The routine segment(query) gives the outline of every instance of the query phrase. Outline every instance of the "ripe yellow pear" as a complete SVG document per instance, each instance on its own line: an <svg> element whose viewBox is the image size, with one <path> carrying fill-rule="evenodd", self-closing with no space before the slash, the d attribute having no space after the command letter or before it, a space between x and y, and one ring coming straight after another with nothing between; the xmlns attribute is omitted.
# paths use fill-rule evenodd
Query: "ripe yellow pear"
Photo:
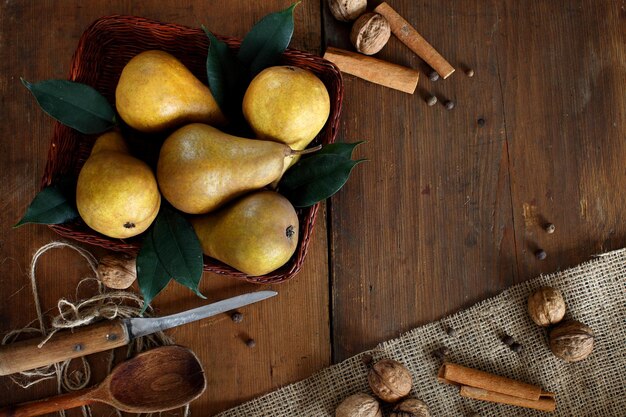
<svg viewBox="0 0 626 417"><path fill-rule="evenodd" d="M196 123L182 127L170 135L162 145L157 166L157 177L159 186L164 197L177 209L190 214L200 214L212 211L229 201L243 194L264 187L281 176L285 157L293 152L287 145L269 141L254 140L232 136L208 125Z"/></svg>
<svg viewBox="0 0 626 417"><path fill-rule="evenodd" d="M116 132L108 132L99 137L95 143L92 152L79 173L76 191L76 202L78 211L81 217L89 227L107 236L115 238L128 238L141 233L147 229L158 214L161 198L154 174L147 164L128 154L128 149L120 133Z"/></svg>
<svg viewBox="0 0 626 417"><path fill-rule="evenodd" d="M299 231L298 217L291 203L284 197L274 191L259 191L245 196L237 200L217 211L191 219L192 224L206 255L219 260L246 274L254 276L263 275L275 270L289 261L297 247Z"/></svg>
<svg viewBox="0 0 626 417"><path fill-rule="evenodd" d="M199 80L175 57L163 51L151 50L140 53L132 58L123 69L116 90L116 108L122 119L131 127L143 132L155 132L177 127L183 124L193 122L201 122L219 125L227 122L207 86Z"/></svg>
<svg viewBox="0 0 626 417"><path fill-rule="evenodd" d="M330 113L330 101L328 92L323 82L311 72L301 68L290 66L276 66L265 69L254 78L247 89L243 99L242 108L244 116L258 138L284 143L294 150L304 150L325 125ZM297 155L287 157L285 164L285 170L297 160Z"/></svg>

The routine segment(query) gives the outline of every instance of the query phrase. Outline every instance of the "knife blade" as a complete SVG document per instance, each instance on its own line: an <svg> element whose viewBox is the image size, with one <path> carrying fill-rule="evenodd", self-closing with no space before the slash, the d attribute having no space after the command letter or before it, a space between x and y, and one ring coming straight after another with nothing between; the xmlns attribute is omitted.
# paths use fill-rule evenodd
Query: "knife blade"
<svg viewBox="0 0 626 417"><path fill-rule="evenodd" d="M72 330L57 332L54 336L39 348L40 339L28 339L0 347L0 376L24 371L107 350L126 345L133 339L209 317L267 299L278 294L274 291L258 291L237 296L183 312L156 318L136 318L112 320L108 320Z"/></svg>
<svg viewBox="0 0 626 417"><path fill-rule="evenodd" d="M135 338L151 334L160 331L175 327L206 318L270 298L278 294L274 291L258 291L237 296L193 309L178 313L162 317L152 318L132 318L123 320L127 326L129 334L131 340Z"/></svg>

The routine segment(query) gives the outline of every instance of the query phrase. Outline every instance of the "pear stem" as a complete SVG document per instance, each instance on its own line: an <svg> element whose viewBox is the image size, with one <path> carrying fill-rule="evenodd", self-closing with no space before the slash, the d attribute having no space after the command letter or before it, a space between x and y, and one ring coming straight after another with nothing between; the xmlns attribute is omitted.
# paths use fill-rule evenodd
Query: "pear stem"
<svg viewBox="0 0 626 417"><path fill-rule="evenodd" d="M322 147L322 145L318 145L314 147L302 150L291 150L291 155L304 155L312 153L319 151Z"/></svg>

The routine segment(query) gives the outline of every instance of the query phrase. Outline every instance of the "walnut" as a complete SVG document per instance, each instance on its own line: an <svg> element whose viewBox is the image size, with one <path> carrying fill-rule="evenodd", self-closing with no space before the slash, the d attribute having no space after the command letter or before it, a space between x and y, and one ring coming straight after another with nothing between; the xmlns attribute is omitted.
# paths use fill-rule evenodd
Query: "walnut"
<svg viewBox="0 0 626 417"><path fill-rule="evenodd" d="M108 287L114 289L125 289L131 286L135 280L137 275L136 270L136 258L125 254L116 254L112 255L107 255L101 258L98 264L97 271L98 277L103 284Z"/></svg>
<svg viewBox="0 0 626 417"><path fill-rule="evenodd" d="M531 318L537 325L546 326L560 322L565 315L566 307L562 294L556 289L548 287L542 287L535 291L528 299L528 310Z"/></svg>
<svg viewBox="0 0 626 417"><path fill-rule="evenodd" d="M363 393L357 393L346 398L340 403L335 412L335 417L382 417L382 412L379 404L377 400L371 396Z"/></svg>
<svg viewBox="0 0 626 417"><path fill-rule="evenodd" d="M331 12L334 17L338 20L346 22L352 21L359 17L365 10L367 5L367 0L328 0L328 4Z"/></svg>
<svg viewBox="0 0 626 417"><path fill-rule="evenodd" d="M400 403L394 407L393 411L390 415L390 417L430 417L431 415L428 406L422 401L414 398L410 398L404 400Z"/></svg>
<svg viewBox="0 0 626 417"><path fill-rule="evenodd" d="M550 348L554 355L568 362L574 362L582 360L589 356L593 350L594 344L593 332L591 328L582 323L573 320L569 320L560 324L550 331L549 337Z"/></svg>
<svg viewBox="0 0 626 417"><path fill-rule="evenodd" d="M385 402L394 402L408 395L412 387L412 382L411 375L407 368L399 362L389 359L382 359L373 365L368 374L368 379L370 387L375 395Z"/></svg>
<svg viewBox="0 0 626 417"><path fill-rule="evenodd" d="M350 35L350 39L355 48L360 52L366 55L372 55L377 53L385 46L389 39L391 34L389 22L381 15L376 13L366 13L359 17L353 25Z"/></svg>

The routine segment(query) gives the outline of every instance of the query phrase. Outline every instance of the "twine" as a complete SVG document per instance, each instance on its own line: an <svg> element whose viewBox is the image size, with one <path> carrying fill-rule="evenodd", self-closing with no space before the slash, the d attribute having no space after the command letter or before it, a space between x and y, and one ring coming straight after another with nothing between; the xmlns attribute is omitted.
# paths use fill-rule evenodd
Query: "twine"
<svg viewBox="0 0 626 417"><path fill-rule="evenodd" d="M38 318L21 329L11 331L2 338L1 343L3 345L13 342L23 335L34 333L44 337L43 341L38 345L39 349L59 330L76 328L103 319L111 320L136 317L140 316L144 302L142 298L133 292L125 291L109 291L97 278L97 261L93 254L82 248L66 242L54 241L43 246L36 251L31 261L29 275L34 302ZM95 283L97 288L95 295L88 299L74 302L62 297L57 303L58 315L52 318L50 327L46 327L38 292L36 269L38 261L46 252L58 248L69 248L79 253L89 264L93 276L81 279L76 289L76 300L82 284ZM70 373L70 360L19 373L11 376L11 380L24 389L50 379L56 379L58 393L83 389L89 385L91 377L91 368L86 358L80 357L80 369ZM125 359L154 347L173 344L173 340L162 332L157 332L150 335L134 339L127 347ZM108 373L115 363L115 353L111 350L108 360ZM92 415L90 407L82 407L83 416L88 417ZM183 416L189 416L189 403L183 409ZM153 311L150 306L143 316L151 316ZM60 415L64 417L66 413L59 411ZM38 327L33 325L38 321ZM117 411L118 417L122 414Z"/></svg>

